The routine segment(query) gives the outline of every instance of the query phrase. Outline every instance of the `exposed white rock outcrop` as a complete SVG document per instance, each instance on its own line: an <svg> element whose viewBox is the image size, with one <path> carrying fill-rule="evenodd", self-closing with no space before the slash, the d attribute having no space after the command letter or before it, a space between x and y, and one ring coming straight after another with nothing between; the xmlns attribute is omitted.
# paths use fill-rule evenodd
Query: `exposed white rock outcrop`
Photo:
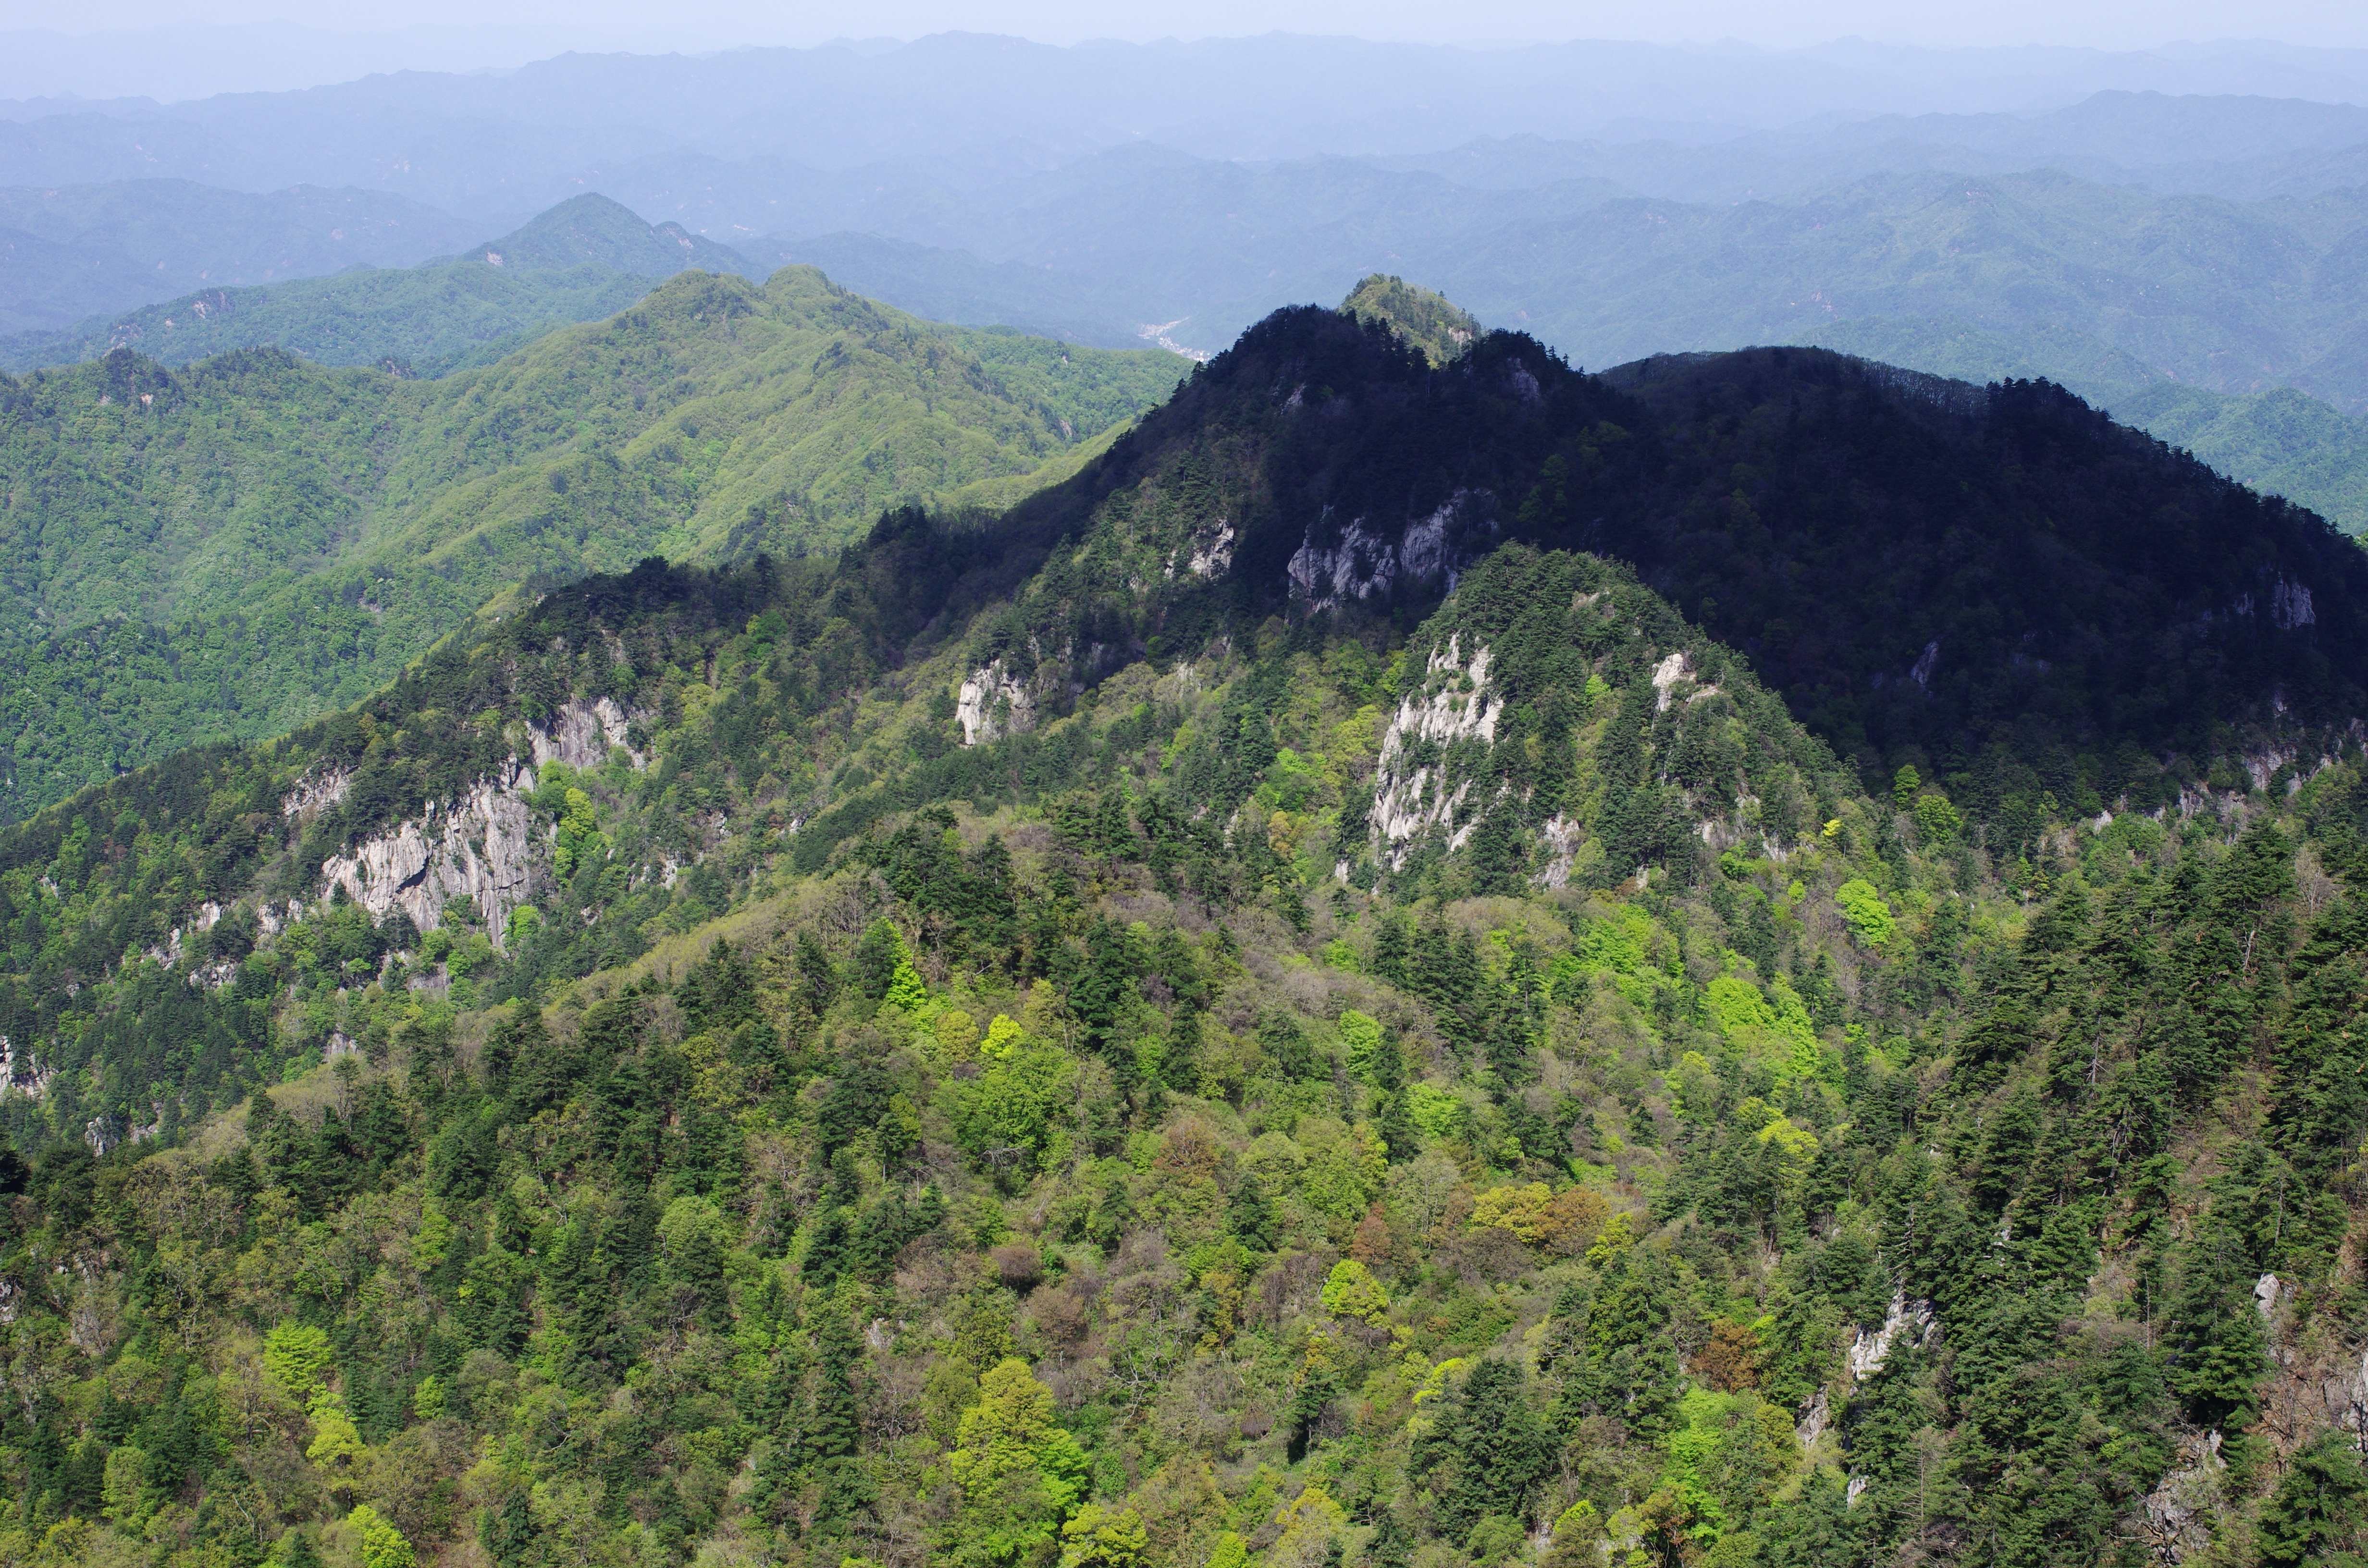
<svg viewBox="0 0 2368 1568"><path fill-rule="evenodd" d="M544 726L529 726L535 767L555 760L572 767L588 769L605 765L613 747L628 746L634 768L645 767L646 757L627 745L632 716L611 698L604 697L589 701L576 698L562 707Z"/></svg>
<svg viewBox="0 0 2368 1568"><path fill-rule="evenodd" d="M962 683L957 699L956 718L962 728L964 746L985 744L1009 734L1026 732L1033 726L1036 702L1028 686L999 656L993 663L971 673Z"/></svg>
<svg viewBox="0 0 2368 1568"><path fill-rule="evenodd" d="M1668 654L1656 663L1651 680L1656 692L1656 712L1666 711L1682 688L1687 702L1701 701L1717 695L1720 689L1715 684L1699 683L1690 653L1681 650Z"/></svg>
<svg viewBox="0 0 2368 1568"><path fill-rule="evenodd" d="M145 949L146 955L161 965L168 967L177 964L182 956L185 936L201 935L220 921L225 912L221 903L208 900L198 907L188 926L173 927L164 944Z"/></svg>
<svg viewBox="0 0 2368 1568"><path fill-rule="evenodd" d="M29 1045L20 1046L6 1034L0 1034L0 1096L14 1093L39 1099L43 1096L56 1071L37 1061Z"/></svg>
<svg viewBox="0 0 2368 1568"><path fill-rule="evenodd" d="M362 841L348 854L331 858L322 868L324 888L341 887L376 920L400 909L422 930L436 928L448 903L463 896L472 899L496 948L503 943L507 915L527 902L533 838L530 812L522 796L534 786L531 771L513 759L496 778L481 779L456 801L429 808L419 820L405 820Z"/></svg>
<svg viewBox="0 0 2368 1568"><path fill-rule="evenodd" d="M1180 568L1190 575L1206 577L1222 573L1229 568L1234 557L1236 531L1229 520L1219 518L1212 531L1191 538L1170 558L1163 574L1171 580Z"/></svg>
<svg viewBox="0 0 2368 1568"><path fill-rule="evenodd" d="M2220 1458L2221 1434L2212 1429L2199 1440L2190 1440L2181 1444L2183 1462L2166 1473L2155 1491L2143 1499L2136 1522L2156 1562L2178 1564L2212 1545L2214 1516L2226 1505L2226 1462Z"/></svg>
<svg viewBox="0 0 2368 1568"><path fill-rule="evenodd" d="M294 818L315 813L342 800L351 781L352 774L350 768L335 768L301 779L283 799L281 804L282 817Z"/></svg>
<svg viewBox="0 0 2368 1568"><path fill-rule="evenodd" d="M1831 1416L1829 1397L1827 1391L1821 1388L1813 1396L1795 1426L1796 1443L1804 1449L1813 1447L1829 1426Z"/></svg>
<svg viewBox="0 0 2368 1568"><path fill-rule="evenodd" d="M1294 596L1313 611L1388 592L1400 582L1429 581L1449 569L1451 529L1467 517L1477 518L1493 510L1494 497L1487 493L1459 489L1430 515L1406 525L1394 541L1361 517L1353 520L1329 547L1318 548L1310 537L1290 560L1286 569Z"/></svg>
<svg viewBox="0 0 2368 1568"><path fill-rule="evenodd" d="M1860 1334L1849 1348L1845 1359L1853 1381L1862 1381L1882 1369L1893 1346L1911 1330L1919 1341L1935 1322L1929 1301L1908 1300L1902 1292L1896 1292L1890 1305L1883 1326L1874 1332Z"/></svg>
<svg viewBox="0 0 2368 1568"><path fill-rule="evenodd" d="M1665 711L1669 705L1672 690L1678 681L1688 674L1687 655L1681 651L1670 653L1656 664L1651 679L1656 691L1656 711Z"/></svg>
<svg viewBox="0 0 2368 1568"><path fill-rule="evenodd" d="M1550 889L1566 886L1587 837L1586 831L1582 824L1558 813L1542 825L1542 840L1549 857L1547 866L1539 878L1540 885Z"/></svg>
<svg viewBox="0 0 2368 1568"><path fill-rule="evenodd" d="M1417 760L1421 755L1470 738L1491 744L1502 707L1488 683L1491 650L1481 645L1465 661L1457 632L1429 656L1421 687L1403 699L1383 737L1376 773L1371 828L1393 870L1399 868L1412 841L1433 827L1450 824L1471 788L1468 778L1448 790L1440 764ZM1450 831L1449 848L1459 847L1473 827Z"/></svg>
<svg viewBox="0 0 2368 1568"><path fill-rule="evenodd" d="M2312 593L2306 585L2288 582L2282 574L2276 581L2271 596L2271 614L2273 624L2283 630L2292 630L2315 624L2316 619Z"/></svg>

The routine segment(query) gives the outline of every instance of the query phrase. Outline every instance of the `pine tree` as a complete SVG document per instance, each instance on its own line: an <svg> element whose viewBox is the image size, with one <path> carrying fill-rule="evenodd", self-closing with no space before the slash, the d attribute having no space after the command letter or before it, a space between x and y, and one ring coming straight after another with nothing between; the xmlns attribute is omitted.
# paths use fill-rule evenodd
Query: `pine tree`
<svg viewBox="0 0 2368 1568"><path fill-rule="evenodd" d="M826 1301L813 1329L814 1365L812 1399L803 1435L803 1454L823 1484L825 1511L841 1517L864 1505L871 1493L859 1460L860 1446L860 1400L856 1381L863 1362L862 1345L844 1305Z"/></svg>
<svg viewBox="0 0 2368 1568"><path fill-rule="evenodd" d="M2333 1429L2321 1435L2293 1456L2274 1494L2262 1510L2259 1523L2260 1562L2265 1568L2360 1568L2368 1562L2368 1477L2351 1433Z"/></svg>

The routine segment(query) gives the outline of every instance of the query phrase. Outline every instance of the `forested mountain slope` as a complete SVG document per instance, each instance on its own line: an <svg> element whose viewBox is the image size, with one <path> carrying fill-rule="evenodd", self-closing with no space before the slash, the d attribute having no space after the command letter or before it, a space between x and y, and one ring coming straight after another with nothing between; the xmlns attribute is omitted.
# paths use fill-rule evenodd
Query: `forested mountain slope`
<svg viewBox="0 0 2368 1568"><path fill-rule="evenodd" d="M1352 603L1417 614L1456 564L1508 538L1619 557L1757 664L1808 725L1873 779L1911 764L2021 838L2058 810L2089 816L2123 796L2147 809L2211 777L2220 786L2324 753L2368 707L2368 560L2312 515L2253 494L2043 383L1969 388L1807 349L1663 358L1587 378L1518 335L1493 334L1443 369L1337 312L1298 309L1269 318L1073 482L1031 498L1013 517L1020 530L1092 532L1108 541L1025 628L1033 649L1140 646L1158 654L1197 647L1219 606L1244 616ZM1222 557L1231 569L1202 577L1182 566Z"/></svg>
<svg viewBox="0 0 2368 1568"><path fill-rule="evenodd" d="M2294 791L2237 789L2008 842L1907 770L1875 799L1724 648L1615 564L1512 544L1475 551L1435 612L1374 596L1288 617L1256 510L1156 565L1190 452L1152 424L1101 460L1136 478L1075 528L1048 498L990 528L893 513L839 558L591 579L441 649L370 701L272 745L187 752L0 833L9 1047L5 1556L18 1561L1104 1564L1552 1563L2327 1562L2364 1543L2348 1161L2368 1121L2358 1081L2363 780L2356 744ZM1246 383L1309 413L1430 420L1418 381L1345 375L1391 342L1285 321L1196 380L1181 404L1235 411L1199 501L1264 474ZM1595 432L1634 403L1494 337L1456 364L1493 398L1588 399ZM1313 494L1387 494L1341 439ZM1164 640L1149 657L1121 641L1131 615Z"/></svg>
<svg viewBox="0 0 2368 1568"><path fill-rule="evenodd" d="M0 384L0 567L11 587L0 629L8 654L6 803L15 813L207 735L267 736L367 693L503 589L536 574L622 568L654 549L692 560L803 549L842 537L890 501L967 497L992 503L1064 472L1093 439L1173 386L1173 357L1079 350L1006 334L942 330L847 294L810 269L787 269L765 284L686 272L613 320L562 331L492 367L432 383L313 366L271 350L229 356L175 370L127 352Z"/></svg>
<svg viewBox="0 0 2368 1568"><path fill-rule="evenodd" d="M15 372L88 359L125 347L176 367L236 349L270 346L331 366L370 365L404 374L437 375L497 359L544 331L614 314L644 295L656 281L689 268L748 275L754 270L737 253L670 224L652 226L605 196L587 194L559 204L513 233L478 244L465 253L401 268L350 267L330 276L248 288L212 288L127 313L97 315L64 330L20 334L0 340L0 368Z"/></svg>
<svg viewBox="0 0 2368 1568"><path fill-rule="evenodd" d="M2119 419L2194 454L2241 484L2306 506L2356 538L2368 530L2368 420L2344 414L2324 400L2283 385L2256 392L2218 392L2160 376L2147 364L2075 330L2052 328L2018 332L1986 329L1954 317L1842 322L1802 332L1796 340L1936 375L1972 381L2047 379L2063 384Z"/></svg>

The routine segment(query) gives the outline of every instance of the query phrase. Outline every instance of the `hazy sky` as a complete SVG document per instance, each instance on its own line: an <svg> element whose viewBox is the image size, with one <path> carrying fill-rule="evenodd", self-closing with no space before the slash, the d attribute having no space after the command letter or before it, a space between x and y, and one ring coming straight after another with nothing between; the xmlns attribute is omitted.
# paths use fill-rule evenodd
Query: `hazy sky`
<svg viewBox="0 0 2368 1568"><path fill-rule="evenodd" d="M2140 50L2180 40L2265 39L2317 46L2368 47L2368 6L2353 0L1936 0L1915 6L1894 0L1833 0L1818 5L1718 0L1559 4L1547 0L1141 0L1121 6L1099 0L869 0L854 3L673 0L655 7L644 0L407 0L397 14L409 26L497 27L518 47L517 28L558 47L575 42L709 50L738 43L814 43L836 37L910 37L948 29L1001 32L1062 44L1086 39L1235 36L1280 30L1446 42L1608 38L1677 42L1733 39L1782 48L1855 35L1890 43L1948 45L2050 44ZM0 0L0 28L49 28L81 33L185 22L244 23L284 19L324 29L382 30L391 17L382 0L111 0L106 6L65 7L48 0Z"/></svg>

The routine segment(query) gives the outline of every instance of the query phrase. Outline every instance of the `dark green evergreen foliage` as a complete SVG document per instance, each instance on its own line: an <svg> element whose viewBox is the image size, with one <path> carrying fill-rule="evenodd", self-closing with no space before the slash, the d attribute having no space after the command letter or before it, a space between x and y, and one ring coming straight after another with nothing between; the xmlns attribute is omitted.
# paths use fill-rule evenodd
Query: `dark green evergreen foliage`
<svg viewBox="0 0 2368 1568"><path fill-rule="evenodd" d="M1812 729L1885 778L1887 761L1929 759L1954 796L1985 816L2010 816L2012 797L2055 793L2060 810L2084 812L2127 791L2142 810L2168 797L2152 763L2113 759L2124 743L2201 773L2223 747L2212 726L2267 722L2271 685L2299 697L2301 723L2334 724L2359 706L2363 564L2356 549L2310 514L2251 494L2044 382L1925 392L1896 373L1812 351L1772 349L1701 360L1648 360L1616 378L1650 409L1659 440L1703 479L1597 521L1578 516L1592 498L1564 511L1570 537L1634 562L1645 577L1748 654ZM1841 473L1884 476L1884 501L1834 488ZM2190 626L2167 643L2149 629Z"/></svg>
<svg viewBox="0 0 2368 1568"><path fill-rule="evenodd" d="M2356 1443L2344 1432L2331 1431L2318 1437L2292 1458L2290 1467L2262 1515L2260 1529L2263 1568L2299 1568L2307 1563L2330 1568L2357 1568L2368 1541L2368 1481Z"/></svg>
<svg viewBox="0 0 2368 1568"><path fill-rule="evenodd" d="M905 961L905 949L902 937L889 922L883 918L871 924L856 949L851 965L856 991L869 1000L878 1002L886 995L899 963Z"/></svg>
<svg viewBox="0 0 2368 1568"><path fill-rule="evenodd" d="M1013 522L1101 540L1093 555L1049 574L979 650L982 664L1029 633L1043 648L1127 642L1154 653L1182 653L1228 619L1241 625L1287 604L1293 552L1334 546L1352 520L1388 539L1462 493L1497 498L1445 513L1449 558L1478 556L1503 536L1612 555L1753 662L1811 730L1876 778L1912 760L2017 844L2054 814L2089 814L2123 796L2150 810L2278 724L2324 734L2368 701L2368 562L2312 515L2251 494L2043 382L1967 389L1806 348L1646 360L1602 379L1574 373L1531 340L1499 332L1439 370L1378 326L1310 309L1278 312L1253 329L1075 481L1021 505ZM1239 530L1231 571L1214 582L1184 576L1136 604L1102 573L1127 551L1173 562L1215 517ZM1651 845L1664 826L1652 795L1618 801L1630 846ZM1230 716L1214 744L1257 750L1255 732ZM1439 589L1401 580L1392 591L1421 600Z"/></svg>
<svg viewBox="0 0 2368 1568"><path fill-rule="evenodd" d="M1228 1230L1247 1249L1260 1253L1273 1250L1276 1218L1262 1184L1255 1174L1247 1174L1238 1181L1230 1201L1227 1217Z"/></svg>
<svg viewBox="0 0 2368 1568"><path fill-rule="evenodd" d="M1439 1498L1438 1519L1441 1533L1459 1540L1484 1517L1495 1515L1524 1519L1530 1516L1532 1494L1553 1463L1554 1447L1546 1435L1518 1365L1490 1358L1474 1369L1452 1402L1416 1446L1410 1460L1423 1484Z"/></svg>

